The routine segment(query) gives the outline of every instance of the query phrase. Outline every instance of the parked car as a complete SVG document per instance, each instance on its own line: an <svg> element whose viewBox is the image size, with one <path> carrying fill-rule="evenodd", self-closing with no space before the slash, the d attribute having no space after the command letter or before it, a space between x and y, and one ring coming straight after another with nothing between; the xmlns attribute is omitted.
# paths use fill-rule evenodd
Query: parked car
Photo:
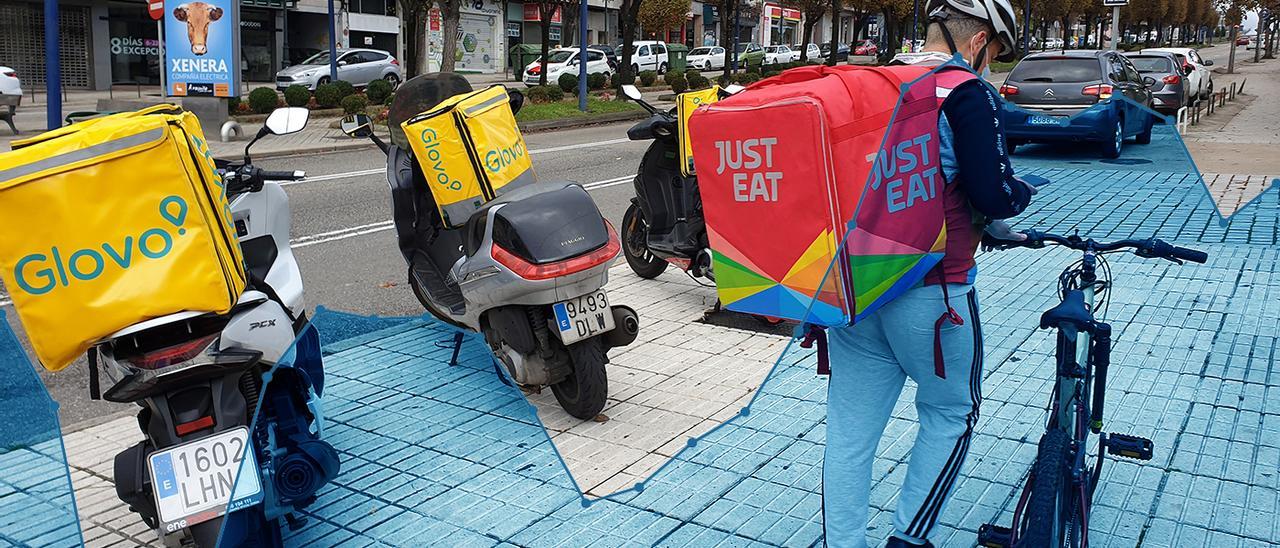
<svg viewBox="0 0 1280 548"><path fill-rule="evenodd" d="M739 43L737 46L737 59L739 67L759 67L763 64L765 57L764 48L758 44L753 42L751 43ZM726 62L732 63L732 59L726 59Z"/></svg>
<svg viewBox="0 0 1280 548"><path fill-rule="evenodd" d="M7 95L15 95L21 97L23 94L19 78L17 76L15 69L5 66L0 66L0 94Z"/></svg>
<svg viewBox="0 0 1280 548"><path fill-rule="evenodd" d="M784 45L771 45L764 48L764 64L769 65L788 63L799 58L799 52L791 50L790 46Z"/></svg>
<svg viewBox="0 0 1280 548"><path fill-rule="evenodd" d="M725 62L725 48L718 46L704 46L691 49L687 56L687 66L701 70L706 70L723 69Z"/></svg>
<svg viewBox="0 0 1280 548"><path fill-rule="evenodd" d="M836 52L836 62L847 62L850 51L848 46L844 44L838 44ZM829 41L828 43L822 44L820 50L824 60L829 58L831 50L831 44Z"/></svg>
<svg viewBox="0 0 1280 548"><path fill-rule="evenodd" d="M386 80L395 89L404 78L398 61L388 52L374 49L337 49L337 79L348 82L358 87L366 86L371 82L378 79ZM329 51L322 51L297 65L284 68L276 73L276 87L281 90L293 85L302 85L314 91L318 85L330 82Z"/></svg>
<svg viewBox="0 0 1280 548"><path fill-rule="evenodd" d="M578 48L556 48L549 51L546 65L548 85L556 85L560 76L566 73L575 75L579 74L578 57L580 52ZM598 49L588 48L587 73L592 74L602 73L608 76L613 73L604 52ZM529 86L539 85L541 72L543 68L542 59L540 58L529 64L524 70L524 83Z"/></svg>
<svg viewBox="0 0 1280 548"><path fill-rule="evenodd" d="M1160 52L1149 52L1145 53L1134 52L1125 54L1142 76L1148 76L1156 80L1150 87L1153 99L1153 108L1159 112L1173 115L1182 107L1190 104L1191 94L1179 59L1175 54Z"/></svg>
<svg viewBox="0 0 1280 548"><path fill-rule="evenodd" d="M1143 77L1127 58L1114 51L1072 50L1064 52L1037 53L1026 57L1013 69L999 91L1006 100L1020 108L1001 110L1001 124L1005 129L1006 145L1011 153L1020 145L1030 142L1061 141L1087 141L1099 143L1104 157L1115 158L1119 156L1126 138L1135 137L1138 144L1149 144L1155 117L1150 111L1152 96L1149 86L1155 83L1153 78Z"/></svg>
<svg viewBox="0 0 1280 548"><path fill-rule="evenodd" d="M821 50L817 45L818 44L810 43L806 45L797 44L791 45L791 49L797 53L796 61L799 61L802 57L798 54L803 51L806 62L812 64L820 63L822 55Z"/></svg>
<svg viewBox="0 0 1280 548"><path fill-rule="evenodd" d="M1058 38L1047 38L1045 42L1046 46L1046 49L1064 49L1064 42L1062 38Z"/></svg>
<svg viewBox="0 0 1280 548"><path fill-rule="evenodd" d="M877 44L872 40L866 39L854 47L854 55L865 56L875 56L879 53Z"/></svg>
<svg viewBox="0 0 1280 548"><path fill-rule="evenodd" d="M619 49L613 46L604 44L600 44L598 45L588 45L588 49L594 49L603 52L612 70L616 72L620 62Z"/></svg>
<svg viewBox="0 0 1280 548"><path fill-rule="evenodd" d="M653 70L661 74L665 73L669 65L669 57L665 42L659 41L634 41L631 59L633 73L637 74L641 71L648 70ZM617 50L621 52L621 45Z"/></svg>
<svg viewBox="0 0 1280 548"><path fill-rule="evenodd" d="M1236 39L1236 45L1242 45L1248 47L1251 41L1250 37L1246 36L1241 36Z"/></svg>
<svg viewBox="0 0 1280 548"><path fill-rule="evenodd" d="M1183 63L1184 75L1189 81L1190 92L1194 100L1207 99L1212 96L1213 90L1212 71L1209 67L1213 65L1213 61L1202 59L1195 48L1151 48L1142 50L1142 53L1155 52L1169 52L1180 56Z"/></svg>

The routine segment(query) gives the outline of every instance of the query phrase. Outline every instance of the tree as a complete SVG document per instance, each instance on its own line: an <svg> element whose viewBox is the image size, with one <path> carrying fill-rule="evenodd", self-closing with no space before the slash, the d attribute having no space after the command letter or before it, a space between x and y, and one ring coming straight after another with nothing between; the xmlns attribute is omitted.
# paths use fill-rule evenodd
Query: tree
<svg viewBox="0 0 1280 548"><path fill-rule="evenodd" d="M426 60L427 38L426 27L427 19L433 0L397 0L401 19L402 36L413 37L406 44L405 74L407 78L426 72L427 65Z"/></svg>
<svg viewBox="0 0 1280 548"><path fill-rule="evenodd" d="M637 22L642 4L642 0L622 0L619 15L619 21L622 38L622 50L620 54L620 65L618 69L618 81L627 84L634 82L637 75L631 62Z"/></svg>
<svg viewBox="0 0 1280 548"><path fill-rule="evenodd" d="M637 16L637 21L645 32L656 34L660 39L670 29L678 26L685 21L690 10L691 0L645 0L639 8Z"/></svg>
<svg viewBox="0 0 1280 548"><path fill-rule="evenodd" d="M814 28L828 8L828 0L786 0L782 5L802 11L803 17L802 39L800 43L801 55L800 60L803 62L808 61L807 45L813 40L813 32Z"/></svg>
<svg viewBox="0 0 1280 548"><path fill-rule="evenodd" d="M735 55L734 22L742 7L742 0L710 0L708 3L717 9L720 23L720 44L725 50L725 60L723 72L723 78L729 78L734 70L733 61Z"/></svg>
<svg viewBox="0 0 1280 548"><path fill-rule="evenodd" d="M537 3L539 16L539 25L542 37L541 44L541 63L539 77L539 85L547 85L547 74L548 70L546 65L550 52L550 30L552 20L558 9L562 13L578 4L577 0L541 0Z"/></svg>
<svg viewBox="0 0 1280 548"><path fill-rule="evenodd" d="M1258 6L1258 0L1215 0L1215 5L1222 14L1222 20L1230 30L1228 38L1229 52L1228 73L1234 73L1235 55L1235 44L1239 30L1239 26L1243 19L1244 14Z"/></svg>
<svg viewBox="0 0 1280 548"><path fill-rule="evenodd" d="M443 35L441 72L453 72L456 66L461 4L461 0L436 0L436 7L440 10L443 21L442 29ZM423 33L424 29L418 28L418 32Z"/></svg>

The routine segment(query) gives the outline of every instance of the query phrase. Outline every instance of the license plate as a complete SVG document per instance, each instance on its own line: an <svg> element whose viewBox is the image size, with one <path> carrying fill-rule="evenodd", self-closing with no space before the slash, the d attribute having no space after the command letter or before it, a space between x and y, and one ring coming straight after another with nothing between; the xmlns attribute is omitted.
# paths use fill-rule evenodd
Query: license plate
<svg viewBox="0 0 1280 548"><path fill-rule="evenodd" d="M148 458L150 473L162 530L170 532L221 516L229 512L261 503L263 496L253 452L245 453L249 429L242 427L152 453Z"/></svg>
<svg viewBox="0 0 1280 548"><path fill-rule="evenodd" d="M601 289L589 294L554 304L553 309L557 328L562 342L567 345L611 330L616 326L605 291Z"/></svg>
<svg viewBox="0 0 1280 548"><path fill-rule="evenodd" d="M1040 116L1034 115L1028 117L1027 123L1030 125L1060 125L1064 117L1054 116Z"/></svg>

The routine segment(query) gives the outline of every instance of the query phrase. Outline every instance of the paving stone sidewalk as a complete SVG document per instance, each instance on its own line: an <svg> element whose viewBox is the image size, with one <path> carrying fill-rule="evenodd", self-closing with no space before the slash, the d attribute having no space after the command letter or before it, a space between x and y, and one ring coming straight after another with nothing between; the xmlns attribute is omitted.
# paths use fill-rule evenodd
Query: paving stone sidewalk
<svg viewBox="0 0 1280 548"><path fill-rule="evenodd" d="M820 467L824 436L825 379L815 375L812 353L788 346L787 338L695 322L714 301L713 292L671 271L654 281L641 281L620 266L613 268L609 288L618 302L637 307L643 320L642 340L614 354L610 368L611 398L605 423L569 421L548 393L528 397L499 381L484 345L468 340L459 367L447 366L451 331L433 322L413 322L327 348L329 435L343 455L343 473L311 509L312 523L289 538L294 545L607 546L814 545L820 543ZM1195 174L1119 169L1038 169L1052 181L1018 225L1106 238L1153 235L1210 252L1209 264L1181 266L1117 255L1112 259L1113 287L1105 316L1117 329L1108 401L1108 430L1145 436L1156 441L1156 458L1146 463L1108 462L1093 513L1092 541L1101 546L1264 546L1280 542L1274 514L1280 503L1280 369L1275 368L1280 311L1280 193L1271 189L1223 227ZM967 467L933 537L938 546L971 546L978 526L992 519L1006 524L1034 451L1052 372L1053 337L1033 328L1040 311L1051 306L1057 273L1076 257L1060 250L1020 250L979 256L985 342L984 403ZM86 541L92 546L142 544L152 534L116 502L109 481L111 456L139 436L131 418L66 436ZM915 427L910 384L890 423L875 462L871 540L886 538Z"/></svg>

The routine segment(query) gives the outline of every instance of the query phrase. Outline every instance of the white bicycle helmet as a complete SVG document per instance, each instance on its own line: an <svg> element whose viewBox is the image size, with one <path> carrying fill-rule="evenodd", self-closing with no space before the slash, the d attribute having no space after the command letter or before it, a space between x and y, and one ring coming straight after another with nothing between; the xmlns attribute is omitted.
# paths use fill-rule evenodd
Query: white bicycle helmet
<svg viewBox="0 0 1280 548"><path fill-rule="evenodd" d="M1018 31L1017 19L1013 8L1009 0L929 0L926 6L929 22L937 22L941 25L944 37L954 52L955 46L949 32L944 23L950 12L960 13L989 23L995 32L993 40L1000 42L1001 48L995 60L1004 62L1011 61L1015 57Z"/></svg>

